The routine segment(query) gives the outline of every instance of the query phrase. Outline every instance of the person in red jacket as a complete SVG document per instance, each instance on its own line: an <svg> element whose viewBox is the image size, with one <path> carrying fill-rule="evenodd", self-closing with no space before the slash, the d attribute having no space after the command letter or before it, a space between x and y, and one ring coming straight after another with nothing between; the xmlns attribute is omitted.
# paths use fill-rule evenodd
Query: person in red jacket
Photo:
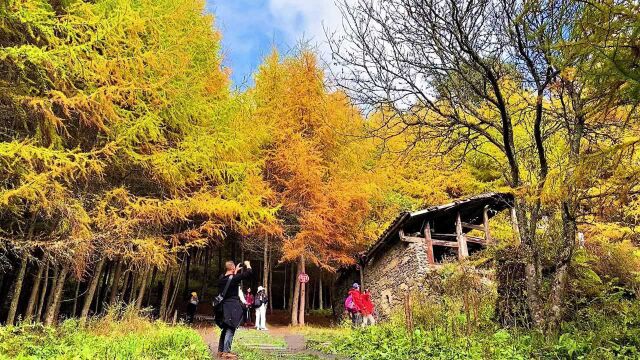
<svg viewBox="0 0 640 360"><path fill-rule="evenodd" d="M360 291L360 287L358 283L354 283L349 291L348 296L345 302L345 309L349 312L354 326L357 326L361 324L363 304L362 301L362 295Z"/></svg>
<svg viewBox="0 0 640 360"><path fill-rule="evenodd" d="M363 327L369 325L375 325L375 319L373 315L374 309L374 305L371 300L370 293L367 288L361 296L362 306L361 314L363 319L362 323Z"/></svg>
<svg viewBox="0 0 640 360"><path fill-rule="evenodd" d="M251 312L251 310L253 306L254 301L254 297L251 291L251 288L248 288L245 295L246 304L244 304L245 308L245 326L250 327L254 325L252 321Z"/></svg>

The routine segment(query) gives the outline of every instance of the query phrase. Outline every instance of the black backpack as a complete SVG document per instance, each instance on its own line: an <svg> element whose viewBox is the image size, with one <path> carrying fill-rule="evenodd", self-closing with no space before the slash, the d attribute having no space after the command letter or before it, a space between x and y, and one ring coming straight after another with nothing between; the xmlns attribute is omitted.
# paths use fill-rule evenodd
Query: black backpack
<svg viewBox="0 0 640 360"><path fill-rule="evenodd" d="M258 307L262 306L263 302L262 303L261 297L260 295L256 295L254 299L253 304L252 304L254 308L258 308Z"/></svg>

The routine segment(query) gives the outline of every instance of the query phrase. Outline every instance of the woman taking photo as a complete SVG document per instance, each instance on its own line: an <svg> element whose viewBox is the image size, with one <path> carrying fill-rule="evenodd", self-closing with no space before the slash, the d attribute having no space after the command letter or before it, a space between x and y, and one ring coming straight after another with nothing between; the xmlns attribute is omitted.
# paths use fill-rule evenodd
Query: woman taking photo
<svg viewBox="0 0 640 360"><path fill-rule="evenodd" d="M222 330L220 336L218 350L218 357L225 359L237 359L237 355L231 354L231 349L233 337L243 318L244 312L242 304L237 290L241 281L245 280L251 276L252 272L251 266L249 261L244 261L244 267L239 263L236 267L233 261L227 261L225 264L226 272L219 278L218 283L219 293L223 300L214 308L215 314L215 322Z"/></svg>

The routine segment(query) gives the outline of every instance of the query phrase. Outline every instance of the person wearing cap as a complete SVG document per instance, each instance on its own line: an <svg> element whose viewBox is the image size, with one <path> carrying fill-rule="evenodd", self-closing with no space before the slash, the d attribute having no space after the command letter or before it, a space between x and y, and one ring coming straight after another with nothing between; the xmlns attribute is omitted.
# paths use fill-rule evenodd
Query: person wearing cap
<svg viewBox="0 0 640 360"><path fill-rule="evenodd" d="M259 286L256 294L254 298L254 306L256 309L256 330L268 330L266 327L266 312L268 300L265 287Z"/></svg>
<svg viewBox="0 0 640 360"><path fill-rule="evenodd" d="M198 297L196 292L191 292L191 297L187 305L187 321L188 325L193 323L198 304L199 302Z"/></svg>
<svg viewBox="0 0 640 360"><path fill-rule="evenodd" d="M353 325L357 326L361 324L363 304L362 301L362 295L360 291L360 286L357 282L353 284L351 289L349 290L347 299L345 302L346 306L345 307L348 311L350 315Z"/></svg>

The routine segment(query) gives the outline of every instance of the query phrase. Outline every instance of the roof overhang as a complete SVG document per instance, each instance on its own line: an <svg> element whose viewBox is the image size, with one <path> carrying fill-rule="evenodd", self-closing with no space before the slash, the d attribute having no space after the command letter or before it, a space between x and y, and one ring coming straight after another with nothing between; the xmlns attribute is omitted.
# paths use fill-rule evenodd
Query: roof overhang
<svg viewBox="0 0 640 360"><path fill-rule="evenodd" d="M421 233L428 221L432 229L438 232L455 232L455 220L459 212L462 222L478 225L482 224L484 211L486 207L490 218L505 209L513 207L514 201L514 195L507 193L498 193L490 192L455 201L447 204L429 207L415 212L403 212L392 222L365 254L362 259L364 264L385 247L392 245L400 240L399 233L401 229L406 233Z"/></svg>

